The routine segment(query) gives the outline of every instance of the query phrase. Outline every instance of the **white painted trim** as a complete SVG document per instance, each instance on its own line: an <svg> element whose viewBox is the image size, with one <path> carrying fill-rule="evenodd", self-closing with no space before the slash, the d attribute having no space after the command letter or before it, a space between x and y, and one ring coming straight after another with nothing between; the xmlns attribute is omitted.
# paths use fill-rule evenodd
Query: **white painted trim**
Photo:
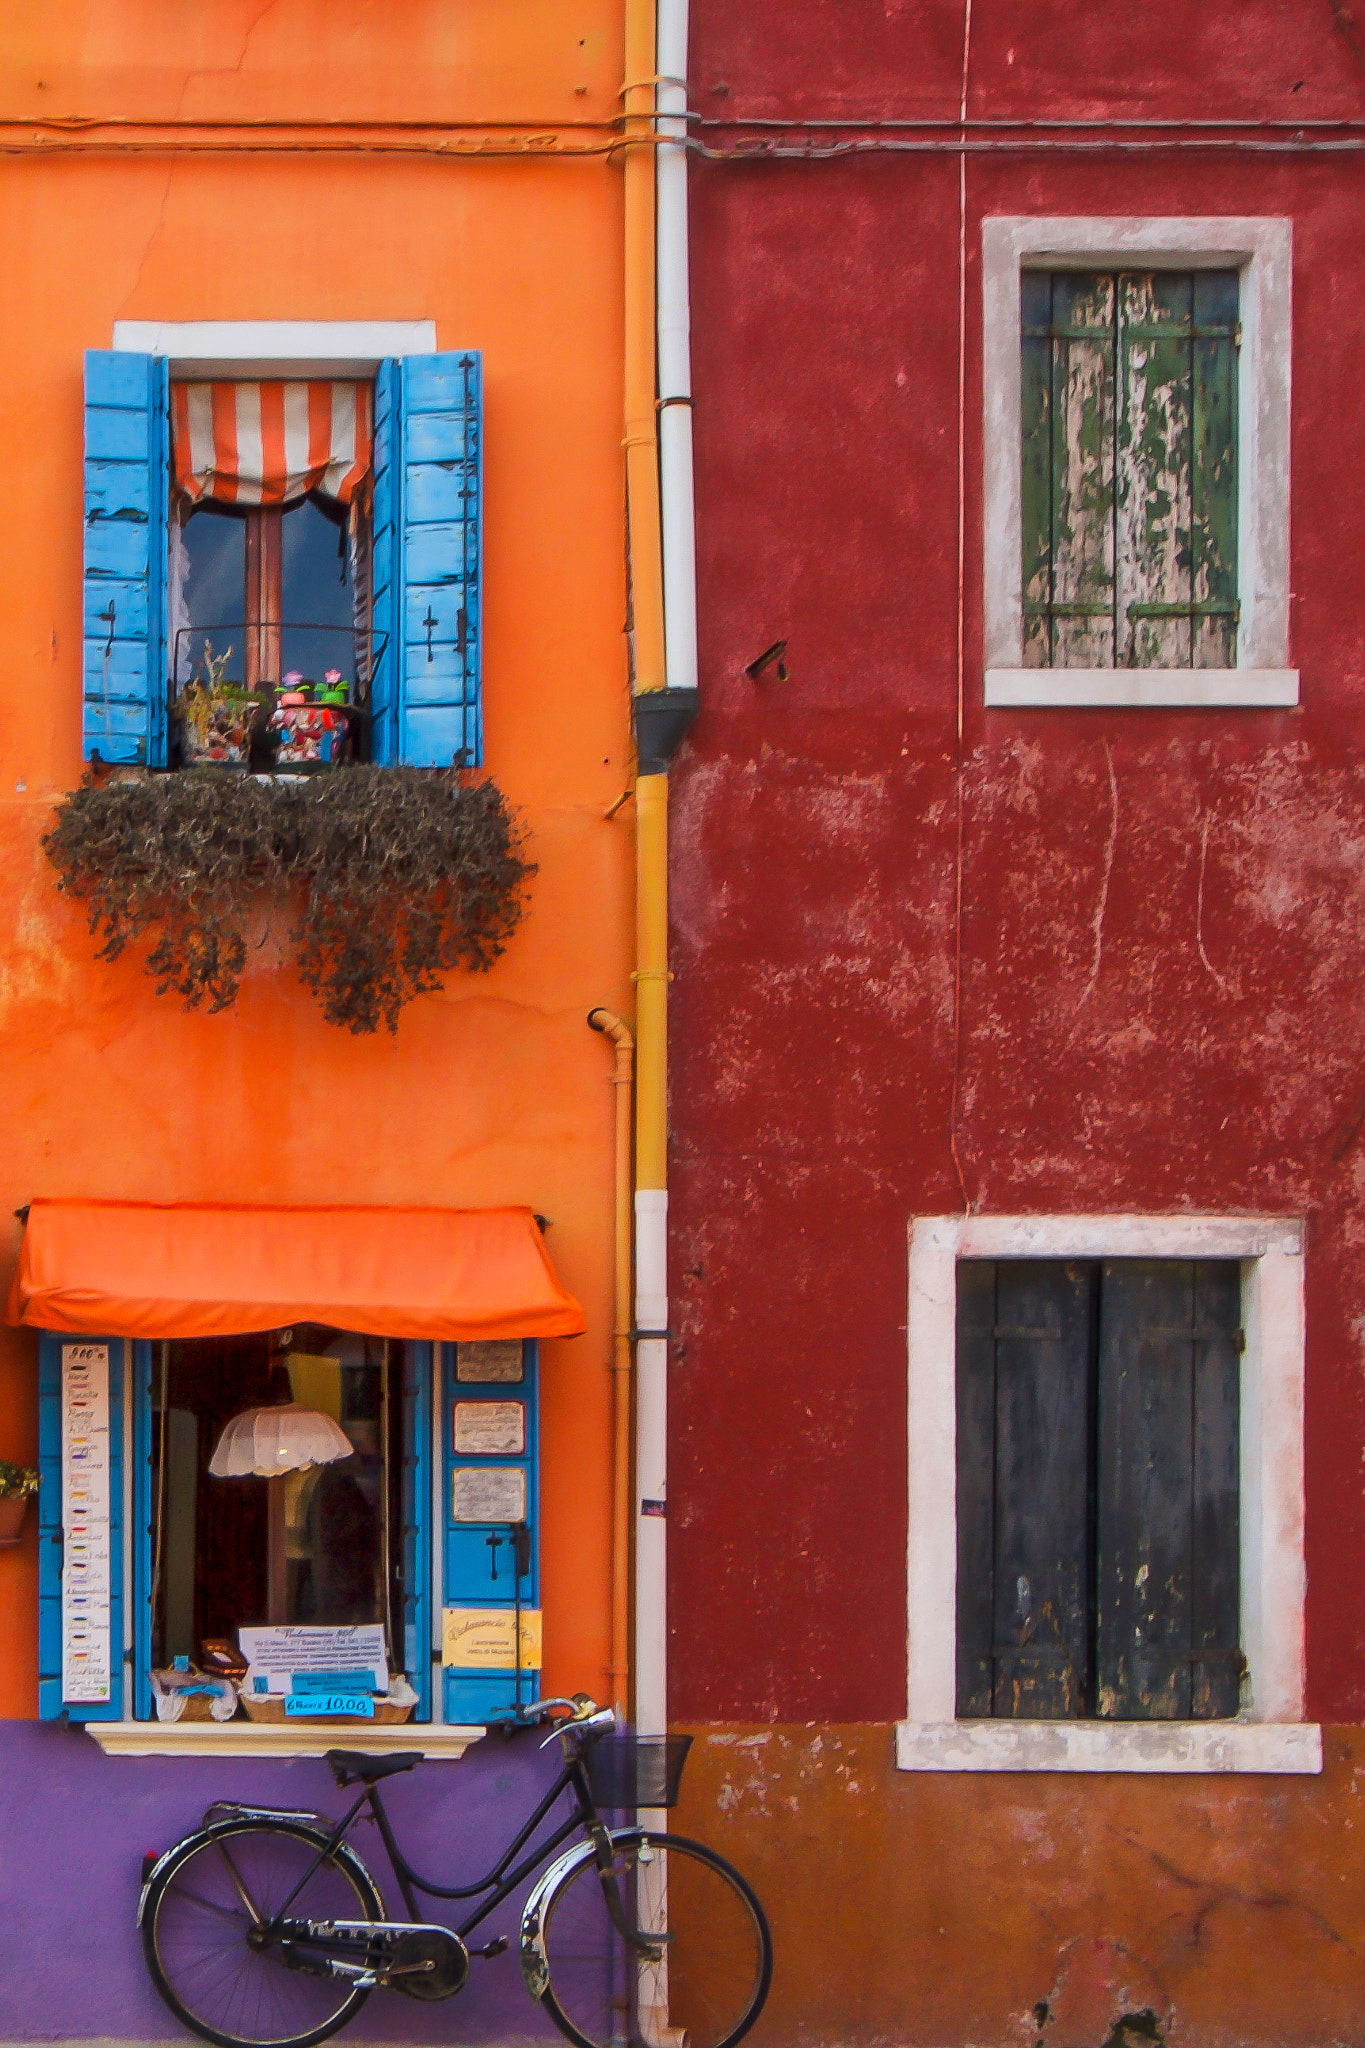
<svg viewBox="0 0 1365 2048"><path fill-rule="evenodd" d="M1292 1218L1174 1215L916 1218L909 1234L908 1369L907 1719L897 1739L902 1769L1316 1769L1316 1735L1273 1740L1268 1729L1305 1725L1303 1390L1304 1348L1303 1224ZM956 1269L965 1258L1236 1258L1242 1263L1245 1342L1241 1381L1241 1514L1242 1646L1249 1670L1249 1705L1237 1722L1174 1724L1144 1744L1124 1723L956 1723ZM1276 1754L1298 1762L1266 1762Z"/></svg>
<svg viewBox="0 0 1365 2048"><path fill-rule="evenodd" d="M236 1719L225 1723L86 1722L86 1730L109 1755L163 1755L279 1757L321 1757L331 1748L344 1748L371 1755L409 1754L436 1759L455 1759L487 1733L485 1727L474 1725L437 1728L411 1722L385 1727L365 1727L353 1721L325 1723L306 1731L299 1722L268 1724Z"/></svg>
<svg viewBox="0 0 1365 2048"><path fill-rule="evenodd" d="M985 704L989 707L1152 708L1251 707L1293 707L1299 703L1299 672L1294 669L1150 669L992 668L985 671Z"/></svg>
<svg viewBox="0 0 1365 2048"><path fill-rule="evenodd" d="M229 375L245 370L256 376L372 376L385 358L436 352L436 323L429 319L401 321L227 321L173 322L115 321L113 329L113 350L169 357L172 376L204 378Z"/></svg>
<svg viewBox="0 0 1365 2048"><path fill-rule="evenodd" d="M1290 444L1292 325L1292 223L1279 217L1151 217L1027 218L999 215L982 223L984 494L984 658L987 671L1020 671L1023 661L1022 580L1020 271L1026 268L1087 268L1116 262L1240 269L1242 342L1239 381L1239 671L1288 671ZM1209 671L1178 671L1192 693ZM1209 698L1189 694L1161 702L1209 702Z"/></svg>
<svg viewBox="0 0 1365 2048"><path fill-rule="evenodd" d="M1135 1773L1240 1773L1319 1774L1322 1768L1321 1728L1312 1724L1258 1724L1245 1721L1171 1724L1137 1723L967 1721L935 1724L900 1723L895 1734L899 1770L948 1771Z"/></svg>

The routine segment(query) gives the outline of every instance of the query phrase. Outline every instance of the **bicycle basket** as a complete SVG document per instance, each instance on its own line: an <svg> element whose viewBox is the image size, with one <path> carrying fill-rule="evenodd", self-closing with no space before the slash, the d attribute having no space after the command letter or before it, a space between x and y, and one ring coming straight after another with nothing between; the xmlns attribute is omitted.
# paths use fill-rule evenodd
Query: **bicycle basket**
<svg viewBox="0 0 1365 2048"><path fill-rule="evenodd" d="M670 1807L677 1803L683 1767L693 1739L690 1735L639 1736L623 1731L605 1735L585 1748L582 1759L592 1795L598 1806L611 1809Z"/></svg>

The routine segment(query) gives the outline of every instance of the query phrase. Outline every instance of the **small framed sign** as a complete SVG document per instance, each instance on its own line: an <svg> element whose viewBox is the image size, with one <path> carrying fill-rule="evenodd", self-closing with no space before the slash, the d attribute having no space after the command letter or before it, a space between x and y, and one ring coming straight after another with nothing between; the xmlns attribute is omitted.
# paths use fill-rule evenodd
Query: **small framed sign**
<svg viewBox="0 0 1365 2048"><path fill-rule="evenodd" d="M455 1453L463 1455L521 1455L526 1449L526 1421L524 1404L519 1401L456 1401L453 1406L453 1441Z"/></svg>
<svg viewBox="0 0 1365 2048"><path fill-rule="evenodd" d="M473 1342L459 1342L456 1347L456 1377L459 1382L472 1384L521 1383L524 1377L522 1340L488 1340Z"/></svg>
<svg viewBox="0 0 1365 2048"><path fill-rule="evenodd" d="M539 1670L542 1662L542 1617L538 1610L521 1611L520 1658L517 1654L516 1615L510 1608L447 1607L443 1609L442 1665L471 1669L512 1669Z"/></svg>
<svg viewBox="0 0 1365 2048"><path fill-rule="evenodd" d="M526 1474L521 1468L513 1466L454 1467L452 1493L452 1517L455 1522L498 1523L525 1521L527 1506Z"/></svg>

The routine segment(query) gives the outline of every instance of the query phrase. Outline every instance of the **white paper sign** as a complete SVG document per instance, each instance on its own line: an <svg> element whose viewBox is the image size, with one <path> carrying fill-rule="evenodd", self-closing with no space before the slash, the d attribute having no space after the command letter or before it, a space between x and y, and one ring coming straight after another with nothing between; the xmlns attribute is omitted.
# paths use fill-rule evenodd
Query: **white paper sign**
<svg viewBox="0 0 1365 2048"><path fill-rule="evenodd" d="M249 1665L244 1687L253 1694L280 1697L326 1690L330 1681L361 1675L369 1677L368 1690L385 1694L389 1681L383 1625L377 1624L342 1626L278 1626L244 1627L238 1631L239 1646Z"/></svg>
<svg viewBox="0 0 1365 2048"><path fill-rule="evenodd" d="M75 1704L107 1704L111 1698L111 1520L109 1439L109 1353L107 1344L72 1343L62 1345L61 1420L63 1559L62 1570L62 1699Z"/></svg>
<svg viewBox="0 0 1365 2048"><path fill-rule="evenodd" d="M456 1467L453 1473L453 1519L458 1522L514 1522L526 1519L526 1479L524 1471L516 1467Z"/></svg>
<svg viewBox="0 0 1365 2048"><path fill-rule="evenodd" d="M525 1408L522 1402L484 1401L457 1401L454 1405L454 1450L459 1455L519 1455L525 1451Z"/></svg>

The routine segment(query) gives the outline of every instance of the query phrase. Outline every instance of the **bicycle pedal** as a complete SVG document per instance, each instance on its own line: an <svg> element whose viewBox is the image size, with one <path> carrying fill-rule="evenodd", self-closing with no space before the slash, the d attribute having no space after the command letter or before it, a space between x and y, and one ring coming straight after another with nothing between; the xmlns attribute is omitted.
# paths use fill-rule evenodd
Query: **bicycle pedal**
<svg viewBox="0 0 1365 2048"><path fill-rule="evenodd" d="M509 1946L509 1939L505 1934L495 1938L481 1947L473 1948L469 1951L471 1955L490 1959L506 1952Z"/></svg>

